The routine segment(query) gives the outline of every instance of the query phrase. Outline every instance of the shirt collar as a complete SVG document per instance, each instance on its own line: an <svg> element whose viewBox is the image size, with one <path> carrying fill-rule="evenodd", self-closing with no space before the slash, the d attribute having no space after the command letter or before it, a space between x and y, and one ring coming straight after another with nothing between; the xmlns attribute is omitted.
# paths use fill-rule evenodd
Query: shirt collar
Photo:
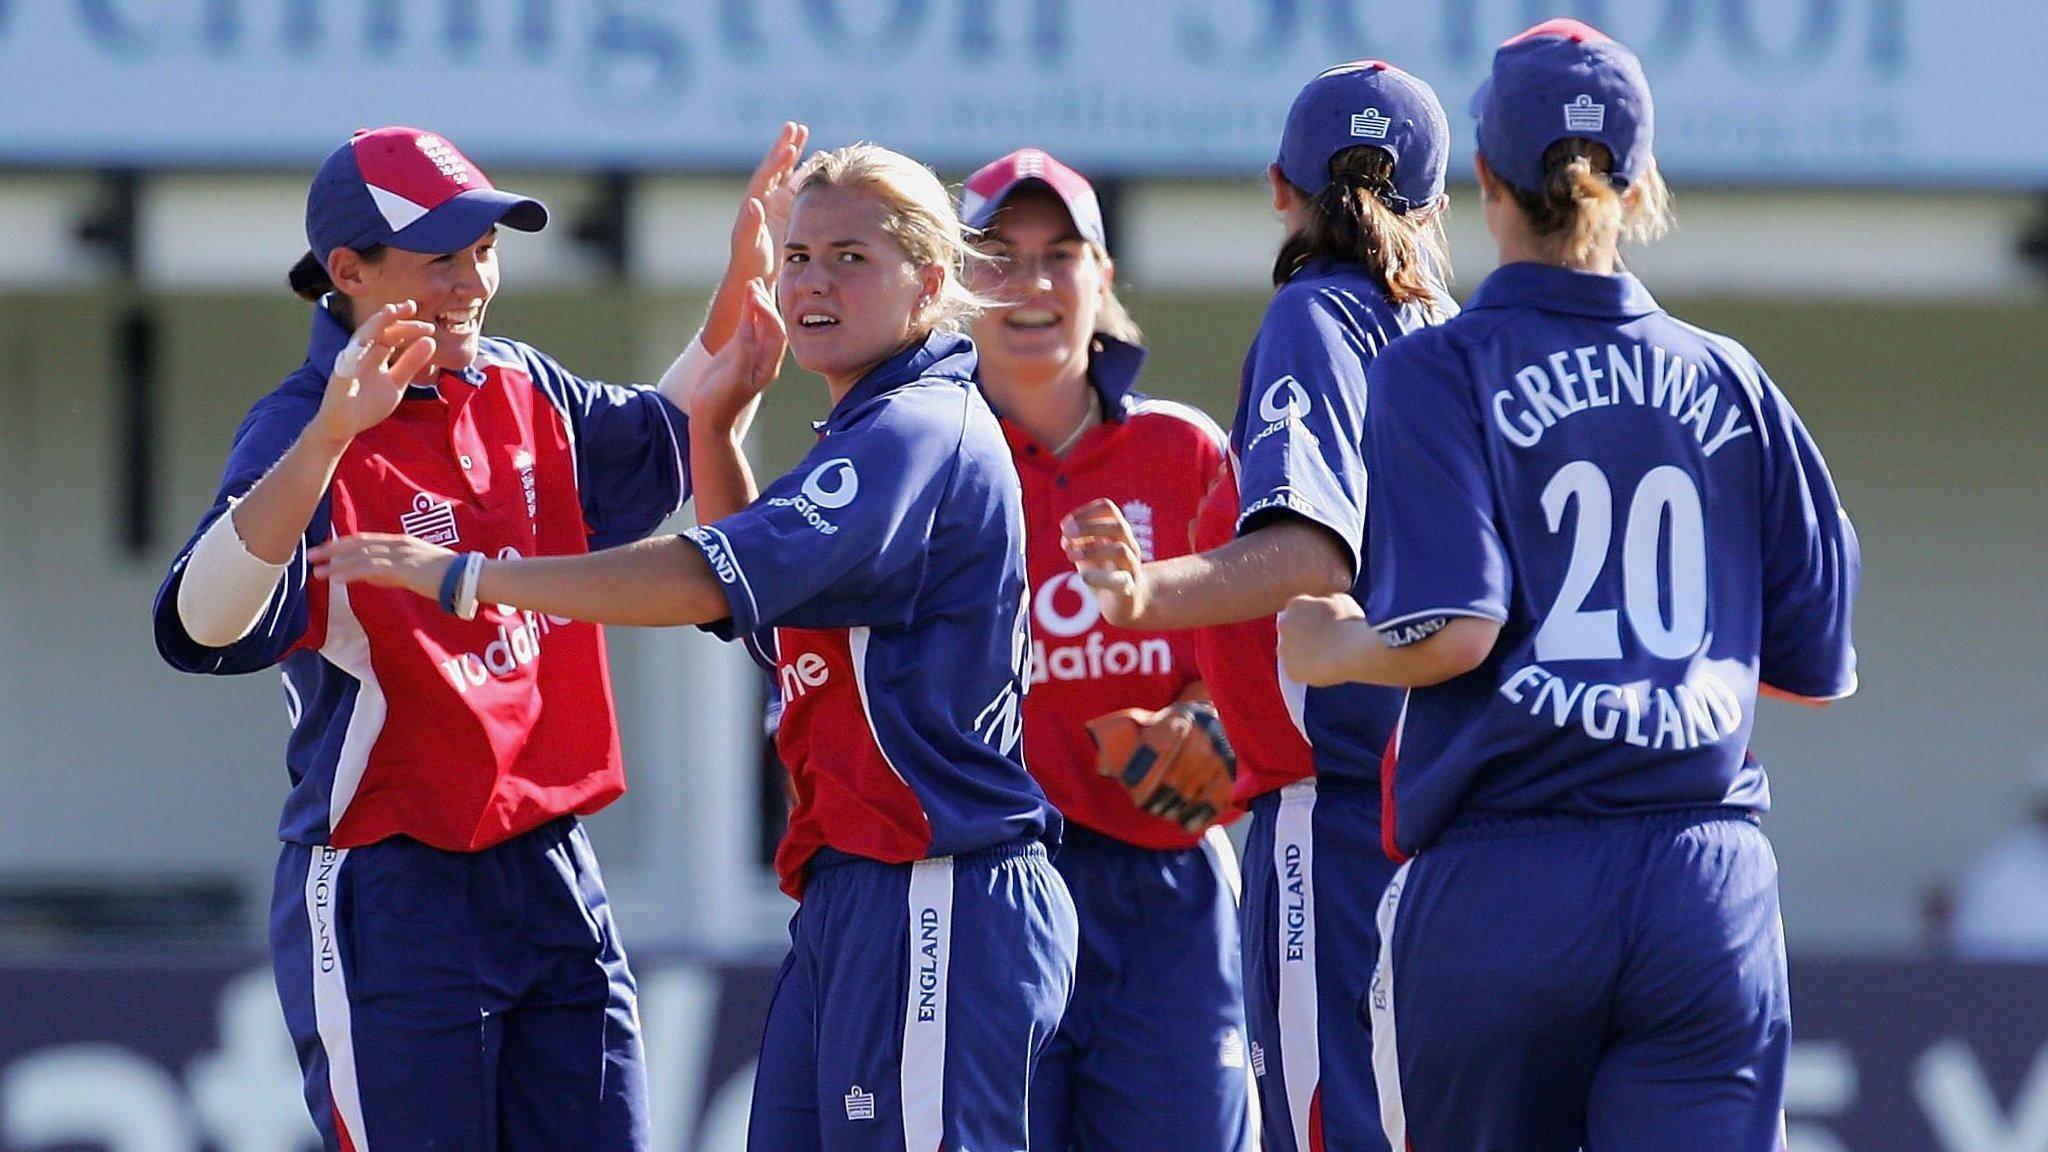
<svg viewBox="0 0 2048 1152"><path fill-rule="evenodd" d="M307 364L316 371L323 387L326 379L332 375L334 363L353 335L332 313L329 306L334 296L331 292L316 305L309 334ZM476 362L460 370L443 370L437 373L433 383L408 386L406 399L436 398L440 396L439 384L453 380L480 387L487 377Z"/></svg>
<svg viewBox="0 0 2048 1152"><path fill-rule="evenodd" d="M1147 357L1147 351L1143 347L1097 333L1096 345L1091 351L1088 369L1089 380L1102 398L1105 418L1121 421L1135 402L1132 393Z"/></svg>
<svg viewBox="0 0 2048 1152"><path fill-rule="evenodd" d="M1135 403L1134 388L1148 354L1146 348L1097 333L1090 354L1087 375L1090 384L1101 398L1105 420L1121 422ZM1002 416L1001 408L995 408L997 415Z"/></svg>
<svg viewBox="0 0 2048 1152"><path fill-rule="evenodd" d="M979 358L971 339L958 333L934 330L925 340L890 357L868 371L814 428L821 432L840 426L857 410L870 401L902 386L927 377L951 379L971 386Z"/></svg>
<svg viewBox="0 0 2048 1152"><path fill-rule="evenodd" d="M1615 318L1638 316L1660 311L1660 306L1638 279L1626 271L1608 275L1578 271L1545 264L1520 262L1499 267L1481 283L1466 305L1467 311L1488 308L1524 307L1596 317Z"/></svg>
<svg viewBox="0 0 2048 1152"><path fill-rule="evenodd" d="M1288 283L1324 278L1341 274L1371 277L1365 266L1357 262L1343 259L1327 253L1323 253L1311 257L1301 263L1288 277Z"/></svg>
<svg viewBox="0 0 2048 1152"><path fill-rule="evenodd" d="M323 379L332 375L333 364L353 334L343 327L328 308L332 295L323 298L314 308L309 338L307 358L308 363Z"/></svg>

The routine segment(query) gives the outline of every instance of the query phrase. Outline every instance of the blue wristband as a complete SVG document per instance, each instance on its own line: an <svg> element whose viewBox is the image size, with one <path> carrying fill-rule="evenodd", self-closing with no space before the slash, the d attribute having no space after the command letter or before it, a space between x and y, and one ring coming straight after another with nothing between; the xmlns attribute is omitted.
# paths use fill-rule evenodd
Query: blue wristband
<svg viewBox="0 0 2048 1152"><path fill-rule="evenodd" d="M456 598L463 573L467 565L467 554L458 554L452 561L446 571L439 587L438 602L441 611L450 615L456 614Z"/></svg>

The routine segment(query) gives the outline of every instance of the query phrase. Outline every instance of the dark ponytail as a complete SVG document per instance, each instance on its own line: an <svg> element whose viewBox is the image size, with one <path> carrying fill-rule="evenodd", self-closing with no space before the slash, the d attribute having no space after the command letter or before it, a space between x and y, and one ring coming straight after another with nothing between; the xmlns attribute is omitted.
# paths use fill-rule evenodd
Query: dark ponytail
<svg viewBox="0 0 2048 1152"><path fill-rule="evenodd" d="M1427 205L1399 214L1380 197L1393 191L1394 160L1389 152L1374 146L1359 144L1337 153L1330 162L1332 182L1314 197L1302 192L1310 210L1307 226L1287 237L1276 257L1272 275L1276 287L1285 284L1307 261L1326 256L1363 265L1392 304L1435 303L1448 262L1439 212Z"/></svg>
<svg viewBox="0 0 2048 1152"><path fill-rule="evenodd" d="M309 303L317 304L331 292L336 298L329 308L330 313L346 327L353 327L354 321L352 303L347 296L337 293L323 260L310 250L288 270L287 279L292 292ZM360 250L358 254L365 262L374 264L383 257L386 245L379 244Z"/></svg>
<svg viewBox="0 0 2048 1152"><path fill-rule="evenodd" d="M326 294L333 291L334 287L322 261L310 250L288 271L288 283L294 293L307 302L316 303Z"/></svg>

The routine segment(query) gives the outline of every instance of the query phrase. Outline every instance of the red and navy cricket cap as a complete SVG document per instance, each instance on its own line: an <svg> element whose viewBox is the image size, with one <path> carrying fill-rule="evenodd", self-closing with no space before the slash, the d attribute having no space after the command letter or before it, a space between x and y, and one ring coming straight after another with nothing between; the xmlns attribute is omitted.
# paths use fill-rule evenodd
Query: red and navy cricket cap
<svg viewBox="0 0 2048 1152"><path fill-rule="evenodd" d="M1584 22L1560 17L1538 24L1503 43L1495 53L1490 75L1474 95L1469 110L1477 121L1478 151L1496 173L1516 188L1534 192L1544 184L1543 155L1558 140L1581 137L1605 145L1613 155L1612 184L1624 189L1646 173L1652 154L1654 111L1650 89L1638 58L1625 46Z"/></svg>
<svg viewBox="0 0 2048 1152"><path fill-rule="evenodd" d="M1319 74L1300 90L1289 110L1276 161L1289 182L1313 197L1332 183L1331 159L1353 146L1373 146L1388 152L1395 161L1391 192L1382 193L1379 199L1400 214L1433 204L1443 195L1450 143L1447 117L1432 88L1418 77L1379 60L1361 60L1333 67Z"/></svg>
<svg viewBox="0 0 2048 1152"><path fill-rule="evenodd" d="M337 247L360 251L381 244L417 253L441 254L464 249L497 223L529 233L543 229L549 216L542 202L497 189L483 172L441 135L411 127L395 126L359 131L324 160L307 194L306 233L316 259L323 261Z"/></svg>
<svg viewBox="0 0 2048 1152"><path fill-rule="evenodd" d="M1080 236L1107 250L1106 230L1098 196L1092 186L1081 174L1038 148L1024 148L1012 152L980 168L964 183L960 210L963 223L973 229L985 229L1006 200L1018 187L1035 182L1051 190L1063 202Z"/></svg>

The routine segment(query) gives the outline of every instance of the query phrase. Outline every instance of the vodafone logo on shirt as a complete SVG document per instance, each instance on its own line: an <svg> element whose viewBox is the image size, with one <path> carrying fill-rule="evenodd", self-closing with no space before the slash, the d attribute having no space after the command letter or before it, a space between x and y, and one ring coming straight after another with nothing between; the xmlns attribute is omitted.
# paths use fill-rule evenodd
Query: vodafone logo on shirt
<svg viewBox="0 0 2048 1152"><path fill-rule="evenodd" d="M812 470L802 482L799 494L793 497L774 497L767 502L772 506L790 508L799 513L810 527L824 535L837 534L839 526L827 519L824 513L844 508L853 502L859 492L859 478L854 463L848 458L840 457L825 461Z"/></svg>
<svg viewBox="0 0 2048 1152"><path fill-rule="evenodd" d="M830 680L830 666L820 653L806 651L779 666L778 683L784 702L804 697L812 689L823 687Z"/></svg>
<svg viewBox="0 0 2048 1152"><path fill-rule="evenodd" d="M1064 639L1076 637L1094 628L1101 618L1101 608L1077 572L1070 572L1050 578L1040 586L1033 598L1033 616L1042 631L1052 636Z"/></svg>
<svg viewBox="0 0 2048 1152"><path fill-rule="evenodd" d="M1108 676L1169 674L1174 666L1170 645L1161 637L1107 640L1101 628L1102 609L1077 573L1069 572L1052 577L1039 586L1032 598L1032 615L1036 633L1032 641L1031 682L1094 680Z"/></svg>
<svg viewBox="0 0 2048 1152"><path fill-rule="evenodd" d="M1313 440L1313 434L1306 425L1298 424L1312 412L1312 402L1308 393L1294 376L1288 374L1280 377L1267 386L1258 398L1257 413L1264 426L1246 443L1243 453L1247 456L1269 437L1292 426L1298 430L1293 434Z"/></svg>
<svg viewBox="0 0 2048 1152"><path fill-rule="evenodd" d="M852 461L843 457L826 461L811 472L802 485L802 493L819 507L825 509L840 509L851 503L859 491L859 477Z"/></svg>
<svg viewBox="0 0 2048 1152"><path fill-rule="evenodd" d="M466 694L473 688L479 688L493 679L509 680L540 658L544 639L555 628L573 623L571 618L520 610L513 605L499 604L496 609L505 618L497 627L494 637L482 647L472 651L455 653L439 661L440 669L459 692ZM517 548L508 546L498 550L497 559L518 559L521 554Z"/></svg>
<svg viewBox="0 0 2048 1152"><path fill-rule="evenodd" d="M1261 397L1259 408L1260 419L1269 424L1305 417L1311 411L1311 401L1305 390L1290 373L1281 377L1269 385Z"/></svg>

